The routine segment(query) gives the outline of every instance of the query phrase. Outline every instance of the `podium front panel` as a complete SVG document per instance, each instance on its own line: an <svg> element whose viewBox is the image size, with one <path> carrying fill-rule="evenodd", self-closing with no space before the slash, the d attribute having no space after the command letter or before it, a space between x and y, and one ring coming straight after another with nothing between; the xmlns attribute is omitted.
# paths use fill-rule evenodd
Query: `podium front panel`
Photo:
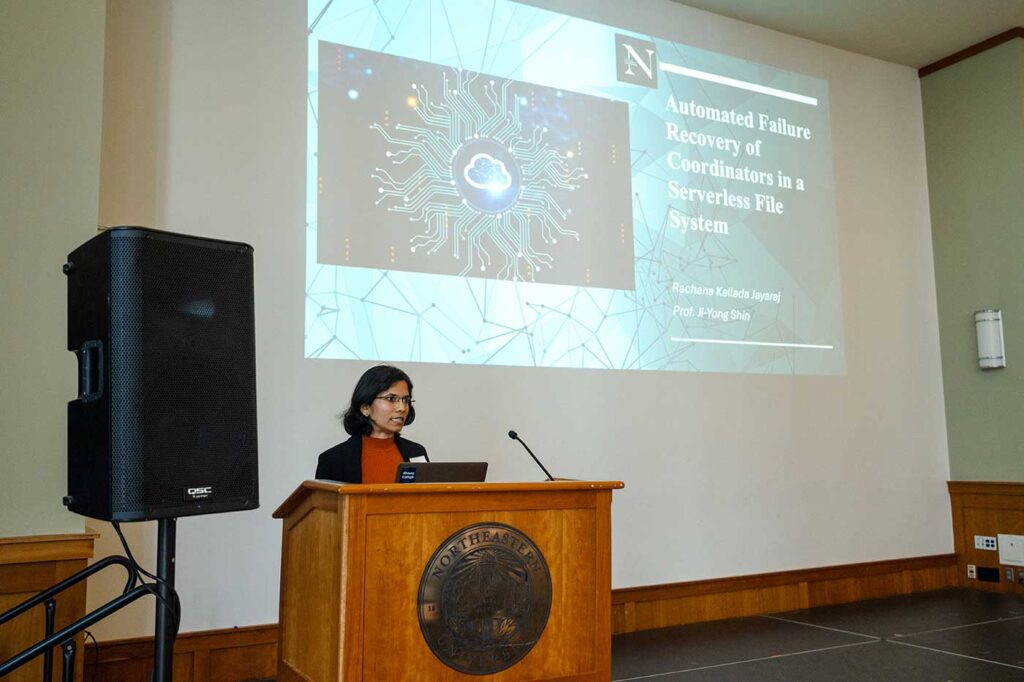
<svg viewBox="0 0 1024 682"><path fill-rule="evenodd" d="M277 514L286 518L282 565L281 682L293 679L396 680L608 680L610 676L611 602L610 557L610 515L611 487L548 483L514 487L495 484L428 486L348 486L335 492L333 500L321 489ZM428 565L448 548L455 557L458 547L446 548L446 540L472 526L499 534L508 526L540 551L550 579L550 607L541 636L520 645L529 650L507 668L498 669L498 655L508 656L509 646L501 653L482 646L468 647L456 638L428 644L420 618L421 587ZM326 589L334 577L338 589ZM319 548L313 553L304 548L312 544ZM497 669L492 675L478 672Z"/></svg>

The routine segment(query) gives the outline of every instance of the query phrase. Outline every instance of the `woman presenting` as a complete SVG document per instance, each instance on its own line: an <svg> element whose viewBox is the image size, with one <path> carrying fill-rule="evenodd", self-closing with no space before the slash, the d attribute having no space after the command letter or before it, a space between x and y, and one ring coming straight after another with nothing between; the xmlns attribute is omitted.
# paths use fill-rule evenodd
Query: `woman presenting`
<svg viewBox="0 0 1024 682"><path fill-rule="evenodd" d="M421 456L429 461L424 447L399 435L403 427L412 423L415 417L412 395L413 384L405 372L393 366L381 365L367 370L359 379L354 389L350 404L343 416L343 425L350 438L319 455L315 478L354 483L393 483L399 463Z"/></svg>

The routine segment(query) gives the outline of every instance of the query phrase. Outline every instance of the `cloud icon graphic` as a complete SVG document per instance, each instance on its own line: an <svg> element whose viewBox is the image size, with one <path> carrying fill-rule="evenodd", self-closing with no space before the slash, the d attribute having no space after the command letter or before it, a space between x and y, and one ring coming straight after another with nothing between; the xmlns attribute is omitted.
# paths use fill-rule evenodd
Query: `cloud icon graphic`
<svg viewBox="0 0 1024 682"><path fill-rule="evenodd" d="M504 191L512 185L512 177L503 162L486 153L478 153L473 156L463 170L463 177L473 188L495 191Z"/></svg>

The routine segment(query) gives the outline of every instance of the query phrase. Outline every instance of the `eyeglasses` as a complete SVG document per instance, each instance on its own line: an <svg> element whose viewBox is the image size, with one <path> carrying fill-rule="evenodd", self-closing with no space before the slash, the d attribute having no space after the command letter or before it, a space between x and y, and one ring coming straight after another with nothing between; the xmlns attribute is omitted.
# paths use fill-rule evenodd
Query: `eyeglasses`
<svg viewBox="0 0 1024 682"><path fill-rule="evenodd" d="M400 396L392 394L386 394L388 395L378 396L375 399L383 400L393 405L394 405L400 402L408 407L415 402L410 396Z"/></svg>

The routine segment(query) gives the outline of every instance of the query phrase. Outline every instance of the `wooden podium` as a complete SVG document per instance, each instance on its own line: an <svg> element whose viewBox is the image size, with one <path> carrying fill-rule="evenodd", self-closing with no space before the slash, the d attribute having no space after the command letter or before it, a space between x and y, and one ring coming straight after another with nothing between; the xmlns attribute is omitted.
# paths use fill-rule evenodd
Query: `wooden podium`
<svg viewBox="0 0 1024 682"><path fill-rule="evenodd" d="M489 679L512 680L610 680L611 614L610 509L612 490L623 487L621 482L560 481L537 483L421 484L358 485L306 480L273 514L284 520L281 573L278 682L348 680L368 681ZM514 635L500 633L517 628L516 618L496 619L495 631L506 637L503 651L529 651L511 666L492 674L461 672L440 659L422 621L434 607L425 604L423 586L451 562L481 555L474 542L504 536L505 543L492 554L521 559L533 567L537 561L527 541L541 553L550 579L550 605L545 625L533 642L508 645ZM531 607L521 595L503 598L485 585L485 605L497 601L521 615ZM448 604L464 604L466 590L444 588ZM457 650L445 634L440 639L443 656ZM514 582L527 568L508 571ZM458 535L472 526L476 535ZM492 653L485 650L472 655L485 658ZM515 541L517 530L525 542ZM483 608L469 604L463 610Z"/></svg>

